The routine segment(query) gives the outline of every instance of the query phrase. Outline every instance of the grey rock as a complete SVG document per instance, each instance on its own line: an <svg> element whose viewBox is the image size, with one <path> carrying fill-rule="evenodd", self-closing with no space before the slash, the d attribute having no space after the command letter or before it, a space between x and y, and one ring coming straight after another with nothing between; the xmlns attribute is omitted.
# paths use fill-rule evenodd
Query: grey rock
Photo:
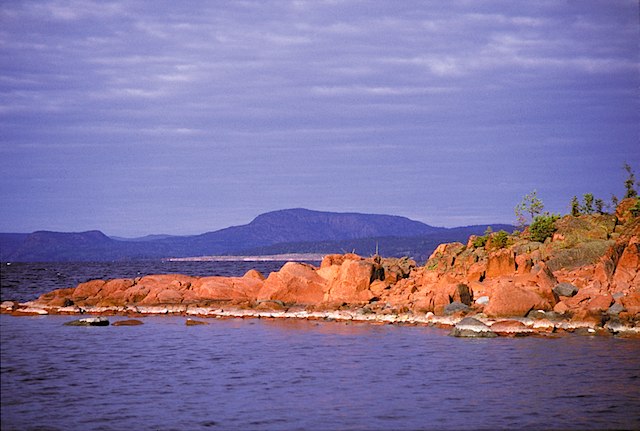
<svg viewBox="0 0 640 431"><path fill-rule="evenodd" d="M444 314L446 315L450 315L460 311L467 311L469 310L469 306L460 302L456 301L453 302L449 304L447 304L444 308Z"/></svg>
<svg viewBox="0 0 640 431"><path fill-rule="evenodd" d="M109 320L104 317L88 317L90 318L85 318L72 321L64 323L65 326L109 326Z"/></svg>
<svg viewBox="0 0 640 431"><path fill-rule="evenodd" d="M607 311L608 315L617 315L621 312L625 311L625 309L623 305L618 302L613 302L615 303L611 305Z"/></svg>
<svg viewBox="0 0 640 431"><path fill-rule="evenodd" d="M554 311L535 310L531 310L527 315L528 318L535 319L547 319L553 321L563 320L564 316L561 314Z"/></svg>
<svg viewBox="0 0 640 431"><path fill-rule="evenodd" d="M470 317L466 317L456 324L449 335L457 337L489 338L497 337L497 334L492 331L489 326L474 318Z"/></svg>
<svg viewBox="0 0 640 431"><path fill-rule="evenodd" d="M558 296L571 297L575 295L578 291L577 287L570 283L563 282L556 285L553 289L553 290Z"/></svg>

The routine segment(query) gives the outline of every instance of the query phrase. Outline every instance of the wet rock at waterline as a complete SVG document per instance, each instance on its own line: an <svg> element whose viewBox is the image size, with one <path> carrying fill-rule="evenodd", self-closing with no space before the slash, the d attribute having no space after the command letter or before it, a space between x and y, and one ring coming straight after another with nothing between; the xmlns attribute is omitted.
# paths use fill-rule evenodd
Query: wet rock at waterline
<svg viewBox="0 0 640 431"><path fill-rule="evenodd" d="M79 319L64 323L65 326L108 326L110 323L108 319L104 317L91 317L87 318Z"/></svg>

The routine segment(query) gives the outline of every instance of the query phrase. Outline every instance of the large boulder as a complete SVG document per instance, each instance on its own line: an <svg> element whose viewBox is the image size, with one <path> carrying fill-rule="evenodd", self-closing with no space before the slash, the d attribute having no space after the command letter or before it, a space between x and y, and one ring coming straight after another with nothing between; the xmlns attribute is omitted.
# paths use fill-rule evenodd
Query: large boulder
<svg viewBox="0 0 640 431"><path fill-rule="evenodd" d="M333 266L331 272L325 268L317 272L321 275L324 274L328 287L323 299L326 303L344 303L351 304L367 302L374 296L369 288L374 267L372 262L361 260L347 259L338 267Z"/></svg>
<svg viewBox="0 0 640 431"><path fill-rule="evenodd" d="M502 249L489 254L486 271L485 278L493 278L503 276L513 275L516 270L516 265L514 253L509 249Z"/></svg>
<svg viewBox="0 0 640 431"><path fill-rule="evenodd" d="M487 338L492 338L497 336L497 334L491 330L491 328L482 322L472 317L466 317L456 324L450 333L451 336L460 337Z"/></svg>
<svg viewBox="0 0 640 431"><path fill-rule="evenodd" d="M326 280L316 273L315 269L311 265L295 262L288 262L282 267L280 271L271 273L260 289L257 295L257 300L279 300L285 303L292 303L310 305L319 304L324 299L324 295L327 288L327 284Z"/></svg>
<svg viewBox="0 0 640 431"><path fill-rule="evenodd" d="M222 277L216 276L200 278L192 282L190 289L184 293L185 302L194 303L205 301L221 301L244 300L251 301L255 300L264 283L260 278L252 275L248 276L242 277Z"/></svg>
<svg viewBox="0 0 640 431"><path fill-rule="evenodd" d="M612 281L618 290L622 290L631 287L640 287L640 277L639 273L640 269L640 236L636 235L629 239L618 261L613 274Z"/></svg>
<svg viewBox="0 0 640 431"><path fill-rule="evenodd" d="M578 291L578 288L572 284L570 283L564 282L556 285L553 289L554 292L559 296L569 297L573 297Z"/></svg>
<svg viewBox="0 0 640 431"><path fill-rule="evenodd" d="M525 289L511 284L499 284L494 288L488 305L484 308L484 312L487 316L494 317L524 317L532 309L540 309L547 310L551 309L550 304L543 298L534 291Z"/></svg>
<svg viewBox="0 0 640 431"><path fill-rule="evenodd" d="M85 301L88 299L92 299L95 301L97 301L96 297L102 288L106 284L106 280L92 280L87 282L81 283L76 287L72 295L72 300L76 303L80 301Z"/></svg>

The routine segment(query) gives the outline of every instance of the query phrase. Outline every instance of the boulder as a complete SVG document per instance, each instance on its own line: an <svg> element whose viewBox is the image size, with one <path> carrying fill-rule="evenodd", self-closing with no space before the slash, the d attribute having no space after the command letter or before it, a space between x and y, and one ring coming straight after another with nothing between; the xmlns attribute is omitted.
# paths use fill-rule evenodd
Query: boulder
<svg viewBox="0 0 640 431"><path fill-rule="evenodd" d="M472 317L466 317L456 324L449 335L457 337L491 338L498 336L491 328L482 322Z"/></svg>
<svg viewBox="0 0 640 431"><path fill-rule="evenodd" d="M311 265L295 262L288 262L277 272L271 273L264 282L257 295L257 300L264 300L273 299L282 301L285 303L293 303L309 305L319 304L323 301L327 283L325 279L319 276Z"/></svg>
<svg viewBox="0 0 640 431"><path fill-rule="evenodd" d="M143 324L143 322L139 320L135 319L129 319L127 320L120 320L113 323L112 326L138 326Z"/></svg>
<svg viewBox="0 0 640 431"><path fill-rule="evenodd" d="M109 320L104 317L90 317L88 318L78 319L64 323L65 326L109 326Z"/></svg>
<svg viewBox="0 0 640 431"><path fill-rule="evenodd" d="M222 277L216 276L206 277L202 277L192 282L189 290L185 291L185 301L191 303L211 301L253 300L257 297L258 293L263 286L264 282L260 277L254 275L248 276L246 275L242 277Z"/></svg>
<svg viewBox="0 0 640 431"><path fill-rule="evenodd" d="M525 325L521 322L516 320L505 320L496 322L490 326L490 330L501 336L525 336L533 334L535 331Z"/></svg>
<svg viewBox="0 0 640 431"><path fill-rule="evenodd" d="M375 296L369 289L371 278L373 271L373 263L362 260L352 260L350 259L345 261L339 266L337 271L331 273L332 277L327 280L328 288L323 300L328 303L345 303L350 304L367 302Z"/></svg>
<svg viewBox="0 0 640 431"><path fill-rule="evenodd" d="M569 297L573 297L578 291L578 288L572 284L570 283L564 282L556 285L553 289L554 292L559 296Z"/></svg>
<svg viewBox="0 0 640 431"><path fill-rule="evenodd" d="M185 323L187 327L188 326L193 326L204 325L208 325L209 323L204 321L196 320L188 318Z"/></svg>
<svg viewBox="0 0 640 431"><path fill-rule="evenodd" d="M516 270L515 257L513 252L509 249L502 249L489 254L486 271L485 278L493 278L501 276L513 275Z"/></svg>
<svg viewBox="0 0 640 431"><path fill-rule="evenodd" d="M443 314L446 315L450 315L462 312L463 313L468 311L469 310L469 306L463 303L456 301L453 302L445 306Z"/></svg>
<svg viewBox="0 0 640 431"><path fill-rule="evenodd" d="M616 265L612 280L613 284L622 289L630 287L640 287L640 275L638 274L640 270L640 236L632 236L629 240Z"/></svg>
<svg viewBox="0 0 640 431"><path fill-rule="evenodd" d="M610 306L607 311L607 314L612 315L612 316L617 315L625 310L624 306L618 302L616 302Z"/></svg>
<svg viewBox="0 0 640 431"><path fill-rule="evenodd" d="M541 309L546 310L551 308L550 304L533 291L512 285L506 284L500 284L494 288L493 294L491 295L489 304L484 308L484 312L487 316L494 317L524 317L531 309Z"/></svg>
<svg viewBox="0 0 640 431"><path fill-rule="evenodd" d="M632 315L636 315L640 314L640 290L636 290L631 292L627 295L621 298L620 301L628 313Z"/></svg>
<svg viewBox="0 0 640 431"><path fill-rule="evenodd" d="M591 312L602 312L608 310L613 302L612 296L607 294L608 295L600 295L596 296L590 300L588 302L586 306L587 310Z"/></svg>
<svg viewBox="0 0 640 431"><path fill-rule="evenodd" d="M95 298L106 283L106 280L92 280L87 282L81 283L74 289L71 299L76 303L80 301L85 301L90 298Z"/></svg>
<svg viewBox="0 0 640 431"><path fill-rule="evenodd" d="M263 281L265 280L265 276L260 272L254 269L249 269L243 276L243 278L255 279L258 280Z"/></svg>

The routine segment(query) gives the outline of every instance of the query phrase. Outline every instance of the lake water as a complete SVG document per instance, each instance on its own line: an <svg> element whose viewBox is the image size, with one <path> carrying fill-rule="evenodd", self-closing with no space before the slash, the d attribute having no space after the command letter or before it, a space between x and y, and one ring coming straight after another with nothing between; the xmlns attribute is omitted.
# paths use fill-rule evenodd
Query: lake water
<svg viewBox="0 0 640 431"><path fill-rule="evenodd" d="M445 330L421 327L287 320L208 319L209 326L186 326L184 317L146 317L141 327L63 327L74 316L16 317L1 314L1 430L198 430L302 430L529 429L640 429L640 341L614 338L569 336L553 339L530 338L508 339L460 339L447 336ZM50 280L94 278L95 268L84 264L26 264L18 269L2 267L2 299L21 295L34 296L51 289ZM118 276L141 272L157 264L146 263L94 264ZM212 263L202 263L173 263L173 271L200 275L224 271ZM246 271L239 263L236 272ZM112 322L124 317L110 317Z"/></svg>

